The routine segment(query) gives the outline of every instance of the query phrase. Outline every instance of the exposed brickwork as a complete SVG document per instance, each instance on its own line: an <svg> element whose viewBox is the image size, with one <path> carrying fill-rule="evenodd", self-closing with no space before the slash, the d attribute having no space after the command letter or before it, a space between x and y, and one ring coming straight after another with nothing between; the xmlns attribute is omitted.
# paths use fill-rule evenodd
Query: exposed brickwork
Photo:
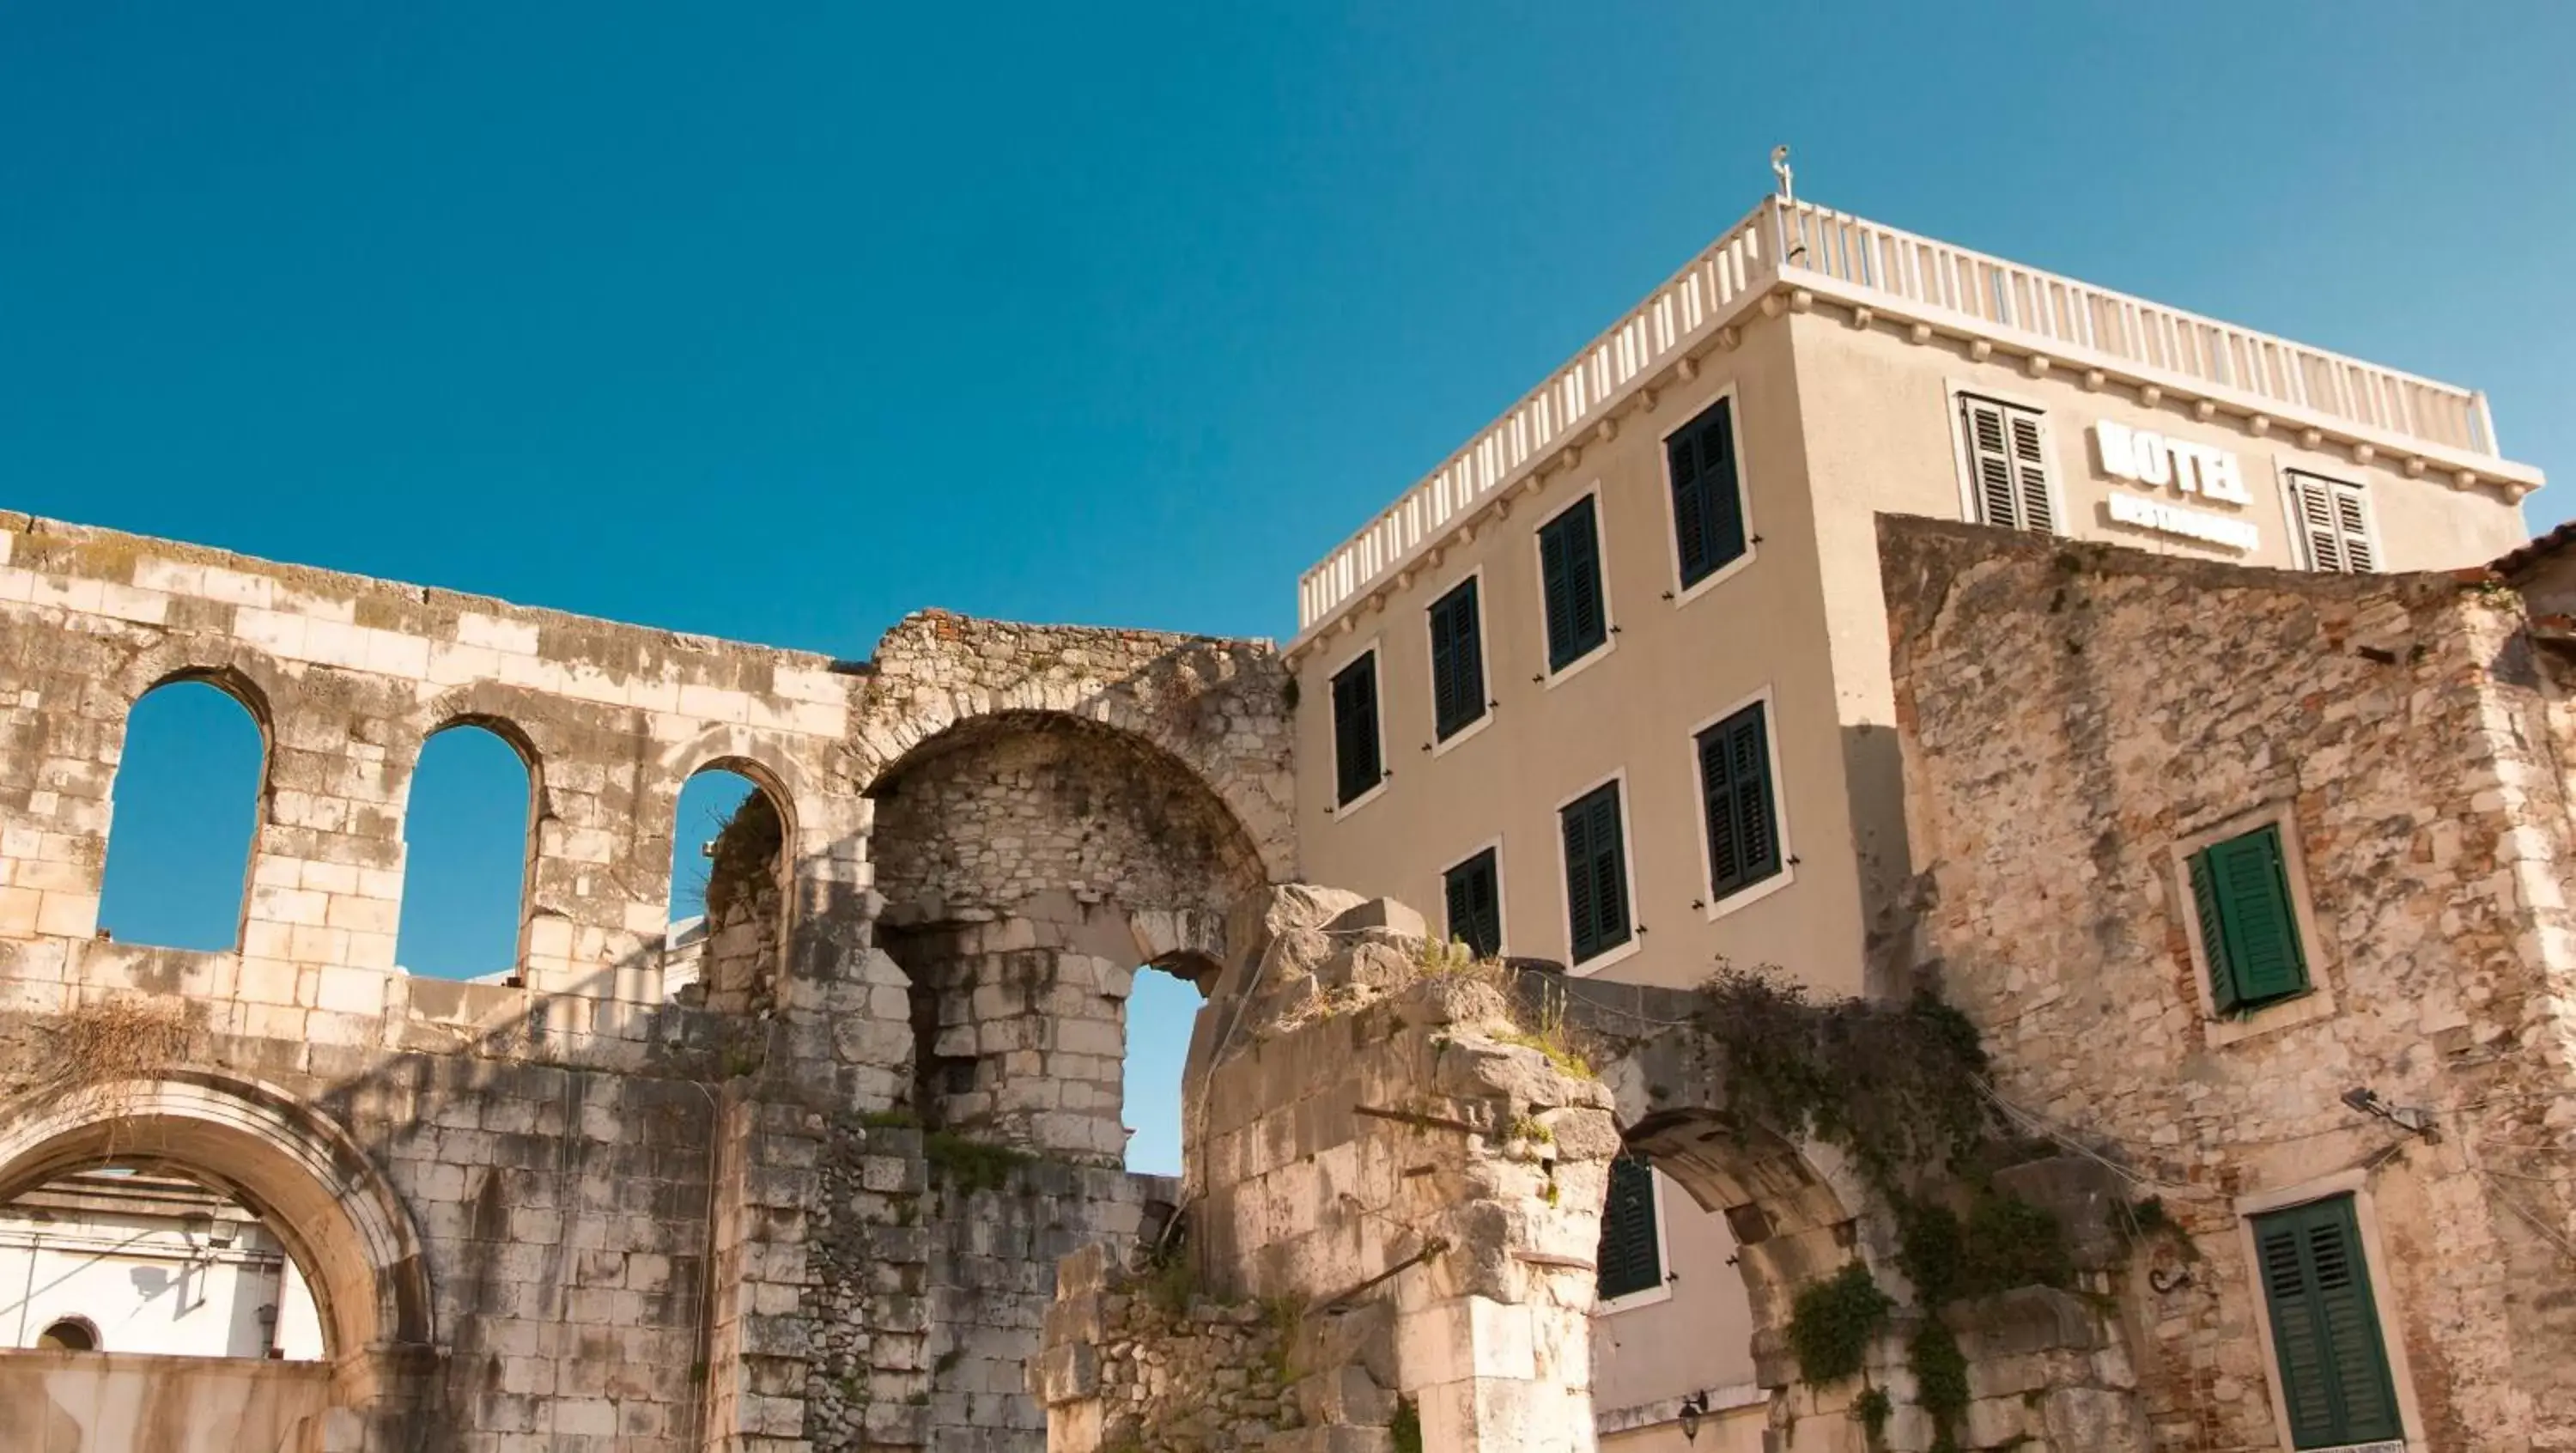
<svg viewBox="0 0 2576 1453"><path fill-rule="evenodd" d="M1915 521L1886 521L1882 533L1916 846L1930 873L1915 948L1987 1034L2002 1094L2124 1165L2184 1229L2197 1259L2155 1240L2127 1290L2158 1447L2273 1448L2278 1440L2242 1218L2257 1197L2358 1188L2373 1210L2385 1322L2427 1447L2576 1447L2576 1381L2560 1351L2576 1339L2576 1074L2576 964L2563 892L2572 865L2562 668L2532 643L2513 594L2459 578L2279 575ZM2282 823L2301 863L2314 994L2229 1022L2208 1012L2178 848L2267 816ZM2428 1110L2440 1135L2431 1141L2340 1102L2364 1086L2391 1104Z"/></svg>

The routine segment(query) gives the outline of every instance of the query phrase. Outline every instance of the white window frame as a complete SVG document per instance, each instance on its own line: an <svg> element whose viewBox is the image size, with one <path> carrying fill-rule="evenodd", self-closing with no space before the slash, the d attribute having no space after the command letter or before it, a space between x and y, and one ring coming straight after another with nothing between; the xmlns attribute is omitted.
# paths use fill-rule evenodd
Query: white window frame
<svg viewBox="0 0 2576 1453"><path fill-rule="evenodd" d="M1596 478L1564 502L1560 507L1534 523L1530 532L1531 560L1540 608L1539 655L1546 689L1552 690L1615 653L1619 635L1613 601L1608 519L1601 481ZM1546 625L1546 594L1542 532L1551 524L1580 505L1586 498L1592 501L1595 520L1597 568L1599 572L1604 632L1602 643L1559 670L1548 668L1549 648Z"/></svg>
<svg viewBox="0 0 2576 1453"><path fill-rule="evenodd" d="M1695 791L1693 817L1701 871L1696 885L1705 921L1714 922L1791 886L1797 873L1780 752L1781 736L1774 686L1768 682L1759 689L1692 725L1683 738L1687 777ZM1771 781L1775 832L1779 840L1781 868L1774 876L1719 898L1712 896L1713 872L1705 807L1706 785L1702 777L1698 740L1701 734L1757 702L1764 712L1767 765Z"/></svg>
<svg viewBox="0 0 2576 1453"><path fill-rule="evenodd" d="M2206 1046L2213 1049L2333 1016L2338 1010L2331 969L2336 959L2314 912L2294 800L2276 797L2255 808L2223 818L2173 842L2163 880L2183 925L2198 1014ZM2309 990L2303 995L2258 1006L2240 1019L2222 1015L2216 1007L2208 945L2204 942L2189 872L2190 857L2214 845L2270 826L2277 830L2295 925L2308 972Z"/></svg>
<svg viewBox="0 0 2576 1453"><path fill-rule="evenodd" d="M1503 837L1496 835L1475 844L1451 858L1440 871L1442 911L1442 942L1456 941L1454 926L1448 921L1446 883L1449 872L1488 850L1494 854L1494 865L1498 935L1495 957L1508 957L1510 942L1507 883L1504 859Z"/></svg>
<svg viewBox="0 0 2576 1453"><path fill-rule="evenodd" d="M1952 445L1954 471L1964 523L1985 524L1980 511L1972 452L1963 421L1961 399L1966 396L2030 412L2041 418L2041 464L2046 473L2054 538L2079 538L2066 493L2066 479L2056 451L2056 431L2051 422L2058 412L2034 396L1962 379L1945 379L1945 402Z"/></svg>
<svg viewBox="0 0 2576 1453"><path fill-rule="evenodd" d="M1643 929L1639 921L1635 886L1636 860L1633 844L1634 806L1625 766L1595 779L1559 800L1551 810L1550 829L1555 838L1559 863L1559 924L1566 930L1566 974L1571 977L1590 977L1643 951ZM1625 943L1579 964L1574 961L1570 893L1562 827L1562 813L1567 807L1606 784L1616 784L1622 839L1622 866L1630 929Z"/></svg>
<svg viewBox="0 0 2576 1453"><path fill-rule="evenodd" d="M1481 561L1433 592L1421 611L1422 628L1426 645L1426 693L1432 730L1431 757L1438 758L1482 733L1492 722L1498 710L1492 703L1498 699L1490 646L1492 632L1488 629L1492 596L1485 582ZM1480 671L1486 692L1486 702L1477 720L1445 740L1438 736L1438 681L1428 653L1432 608L1469 581L1475 582L1478 611L1477 645Z"/></svg>
<svg viewBox="0 0 2576 1453"><path fill-rule="evenodd" d="M1374 632L1324 670L1324 711L1333 769L1326 786L1334 821L1344 821L1385 794L1392 782L1392 764L1387 746L1390 740L1388 703L1384 683L1385 655L1382 649L1383 634ZM1332 683L1363 655L1370 655L1381 770L1377 783L1347 803L1337 801L1340 784L1336 706L1332 698Z"/></svg>
<svg viewBox="0 0 2576 1453"><path fill-rule="evenodd" d="M1668 552L1675 610L1687 605L1752 564L1759 553L1758 531L1755 524L1750 484L1752 473L1745 445L1744 416L1737 383L1731 380L1700 404L1686 421L1660 435L1658 467L1662 473ZM1737 493L1746 539L1744 552L1697 583L1687 586L1682 585L1677 516L1674 506L1669 457L1669 440L1723 401L1729 405L1728 425L1738 469Z"/></svg>
<svg viewBox="0 0 2576 1453"><path fill-rule="evenodd" d="M2393 1312L2397 1304L2391 1287L2367 1169L2352 1168L2282 1189L2238 1197L2233 1204L2238 1248L2252 1297L2266 1389L2274 1419L2279 1448L2295 1448L2272 1330L2268 1293L2264 1285L2253 1221L2257 1216L2347 1194L2351 1195L2374 1305L2398 1407L2401 1429L2408 1453L2429 1453L2403 1338Z"/></svg>
<svg viewBox="0 0 2576 1453"><path fill-rule="evenodd" d="M1595 1305L1596 1315L1612 1315L1672 1300L1674 1271L1670 1260L1664 1173L1653 1166L1650 1158L1648 1164L1660 1279L1657 1285L1614 1298L1598 1300Z"/></svg>
<svg viewBox="0 0 2576 1453"><path fill-rule="evenodd" d="M2286 532L2293 543L2293 557L2301 569L2313 573L2332 573L2364 576L2388 573L2389 567L2378 524L2375 492L2368 483L2287 462L2276 455L2273 461ZM2326 570L2316 562L2298 499L2297 483L2300 478L2312 479L2330 488L2343 485L2360 493L2363 503L2363 536L2375 563L2368 571L2342 572Z"/></svg>

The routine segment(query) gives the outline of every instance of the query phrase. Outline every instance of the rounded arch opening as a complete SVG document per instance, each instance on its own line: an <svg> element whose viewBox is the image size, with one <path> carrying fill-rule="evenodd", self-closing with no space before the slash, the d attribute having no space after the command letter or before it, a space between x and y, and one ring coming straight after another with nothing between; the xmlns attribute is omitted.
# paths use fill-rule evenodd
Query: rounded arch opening
<svg viewBox="0 0 2576 1453"><path fill-rule="evenodd" d="M73 1316L55 1319L44 1328L33 1345L37 1350L69 1352L92 1352L104 1350L96 1325L84 1317Z"/></svg>
<svg viewBox="0 0 2576 1453"><path fill-rule="evenodd" d="M255 1218L276 1238L278 1254L310 1294L320 1357L355 1377L368 1358L390 1349L434 1343L429 1286L416 1235L399 1200L346 1135L280 1091L248 1082L192 1077L105 1084L0 1118L0 1205L16 1205L43 1189L102 1166L200 1186ZM209 1209L180 1210L177 1233L200 1256L216 1249L222 1226Z"/></svg>
<svg viewBox="0 0 2576 1453"><path fill-rule="evenodd" d="M535 855L539 757L522 732L504 719L468 714L446 721L424 737L401 806L404 853L395 961L407 972L430 977L498 980L508 977L525 962L529 889Z"/></svg>
<svg viewBox="0 0 2576 1453"><path fill-rule="evenodd" d="M98 825L107 838L95 927L103 937L160 947L220 951L238 947L247 900L250 865L263 806L269 754L266 705L255 688L232 672L188 669L166 674L137 697L128 713L106 819Z"/></svg>
<svg viewBox="0 0 2576 1453"><path fill-rule="evenodd" d="M1144 736L1083 718L1041 711L1007 711L965 720L921 742L875 778L870 854L884 907L877 940L912 981L917 1109L927 1123L1075 1158L1151 1171L1177 1171L1181 1080L1197 1010L1223 952L1224 918L1235 902L1267 880L1255 843L1223 800L1188 764Z"/></svg>
<svg viewBox="0 0 2576 1453"><path fill-rule="evenodd" d="M794 829L786 792L762 765L737 757L720 757L697 768L684 782L675 802L671 898L665 935L664 993L728 1012L750 1012L772 1004L790 940Z"/></svg>
<svg viewBox="0 0 2576 1453"><path fill-rule="evenodd" d="M183 1169L146 1158L74 1166L0 1204L0 1343L52 1350L314 1362L324 1359L325 1344L309 1277L290 1255L282 1231L240 1200Z"/></svg>

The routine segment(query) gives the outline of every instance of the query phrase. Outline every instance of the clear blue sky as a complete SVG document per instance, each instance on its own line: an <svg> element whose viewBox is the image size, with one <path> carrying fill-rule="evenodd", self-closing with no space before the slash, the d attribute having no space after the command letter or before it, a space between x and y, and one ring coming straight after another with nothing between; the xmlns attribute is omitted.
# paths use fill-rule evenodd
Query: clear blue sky
<svg viewBox="0 0 2576 1453"><path fill-rule="evenodd" d="M1298 572L1746 209L1768 188L1767 148L1792 142L1803 193L1834 206L2490 392L2507 452L2568 479L2532 502L2536 528L2569 515L2576 485L2576 111L2564 97L2576 8L2562 5L1777 5L1405 3L893 8L883 6L52 5L0 13L0 505L629 620L858 656L903 611L929 604L1004 616L1286 635ZM511 895L524 790L492 743L455 742L456 782L416 824L410 962L471 973L508 954L507 927L471 929ZM201 834L222 749L195 744L221 717L174 698L175 749L139 741L127 776L174 792L169 831ZM140 848L115 885L129 924L239 895L237 854L210 876ZM118 835L146 836L152 812L121 784Z"/></svg>

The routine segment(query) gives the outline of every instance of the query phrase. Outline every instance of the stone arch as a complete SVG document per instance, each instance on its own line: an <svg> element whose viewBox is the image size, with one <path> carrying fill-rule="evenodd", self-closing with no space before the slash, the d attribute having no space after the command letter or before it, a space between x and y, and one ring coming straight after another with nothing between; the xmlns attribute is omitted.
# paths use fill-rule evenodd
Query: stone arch
<svg viewBox="0 0 2576 1453"><path fill-rule="evenodd" d="M924 745L983 719L1036 716L1086 722L1151 746L1195 774L1246 832L1271 883L1294 878L1295 854L1286 669L1268 642L1015 624L926 610L904 618L881 639L850 737L852 765L860 790L872 793L885 776L904 767Z"/></svg>
<svg viewBox="0 0 2576 1453"><path fill-rule="evenodd" d="M910 979L916 1047L916 1108L927 1121L1066 1156L1114 1163L1124 1152L1123 1101L1127 1000L1140 965L1162 968L1206 991L1212 966L1225 961L1225 913L1266 878L1262 851L1211 782L1155 740L1087 717L1035 709L975 715L921 741L869 779L874 811L870 848L883 909L877 941Z"/></svg>
<svg viewBox="0 0 2576 1453"><path fill-rule="evenodd" d="M358 1144L326 1116L274 1085L208 1073L178 1072L147 1079L106 1083L0 1112L0 1202L78 1168L110 1161L165 1165L227 1193L261 1216L307 1275L322 1322L337 1402L354 1405L383 1394L385 1380L436 1345L431 1289L416 1230L403 1203Z"/></svg>
<svg viewBox="0 0 2576 1453"><path fill-rule="evenodd" d="M267 655L233 640L193 640L164 643L136 654L118 674L114 690L127 712L150 691L178 682L199 682L226 692L248 711L272 751L279 703L292 693L292 685Z"/></svg>
<svg viewBox="0 0 2576 1453"><path fill-rule="evenodd" d="M1689 992L1585 985L1573 1000L1575 1014L1615 1050L1601 1073L1613 1092L1616 1121L1626 1150L1640 1154L1702 1209L1722 1216L1736 1248L1732 1259L1745 1289L1757 1377L1773 1398L1775 1421L1783 1416L1793 1376L1785 1359L1785 1333L1798 1290L1857 1259L1876 1265L1878 1248L1865 1230L1872 1196L1835 1149L1750 1119L1730 1105L1723 1068L1709 1044L1685 1023L1699 997ZM1611 994L1642 1002L1644 1013L1631 1006L1602 1007Z"/></svg>

